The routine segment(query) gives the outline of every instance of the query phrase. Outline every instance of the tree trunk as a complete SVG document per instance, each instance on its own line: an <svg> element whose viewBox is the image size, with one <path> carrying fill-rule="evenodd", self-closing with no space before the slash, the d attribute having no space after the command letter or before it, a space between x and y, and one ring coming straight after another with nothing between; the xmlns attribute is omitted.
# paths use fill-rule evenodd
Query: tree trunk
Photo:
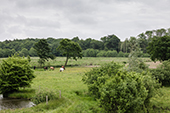
<svg viewBox="0 0 170 113"><path fill-rule="evenodd" d="M64 67L66 66L68 61L68 57L66 57L66 61Z"/></svg>

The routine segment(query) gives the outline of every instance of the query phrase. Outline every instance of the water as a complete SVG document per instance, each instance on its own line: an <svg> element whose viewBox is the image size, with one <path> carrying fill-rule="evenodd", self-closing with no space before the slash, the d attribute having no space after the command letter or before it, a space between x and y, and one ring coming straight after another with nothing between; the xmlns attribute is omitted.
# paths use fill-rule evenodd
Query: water
<svg viewBox="0 0 170 113"><path fill-rule="evenodd" d="M5 109L11 109L22 108L26 108L34 106L34 102L33 104L31 101L24 99L17 99L3 98L3 95L0 95L0 110Z"/></svg>

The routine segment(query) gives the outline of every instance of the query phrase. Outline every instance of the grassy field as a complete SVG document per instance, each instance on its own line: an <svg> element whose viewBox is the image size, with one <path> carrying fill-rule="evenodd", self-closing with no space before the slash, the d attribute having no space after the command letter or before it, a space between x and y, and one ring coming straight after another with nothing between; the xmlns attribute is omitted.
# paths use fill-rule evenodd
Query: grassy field
<svg viewBox="0 0 170 113"><path fill-rule="evenodd" d="M92 69L94 66L103 64L109 62L113 61L121 63L126 62L128 62L128 58L108 58L104 57L106 58L84 58L77 61L71 60L67 63L71 66L66 67L66 70L63 72L59 72L59 67L56 67L55 70L49 70L45 71L42 69L35 69L34 73L36 77L31 85L31 88L27 88L26 90L21 89L19 93L14 93L10 95L10 97L21 98L32 98L37 91L42 90L46 91L49 90L54 91L59 98L59 91L61 91L61 98L51 101L50 100L47 106L46 103L42 103L34 107L30 108L26 108L11 110L1 110L0 112L5 113L35 113L33 112L44 113L88 113L93 112L95 113L101 110L98 106L97 108L97 103L93 98L89 96L87 91L87 87L82 81L82 75L86 72ZM170 103L170 88L168 87L163 87L165 88L161 88L161 91L152 99L152 103L156 109L152 112L158 113L163 112L168 113L170 109L169 105ZM63 65L65 61L65 58L60 57L55 59L55 61L49 61L50 65ZM32 58L31 62L30 63L32 66L37 64L37 58ZM149 58L143 58L144 62L150 62Z"/></svg>
<svg viewBox="0 0 170 113"><path fill-rule="evenodd" d="M76 62L74 59L69 59L67 65L70 66L78 66L82 65L80 66L95 65L101 65L105 63L111 62L112 61L122 63L126 63L124 62L128 63L128 58L122 57L83 57L82 59L78 59ZM50 66L59 67L65 64L66 57L65 59L65 57L57 57L53 60L50 60L44 64L47 66ZM30 64L32 67L35 66L39 67L38 63L37 62L39 58L37 57L32 57L31 60ZM150 62L152 61L148 58L139 58L141 59L145 62ZM3 59L7 59L5 58L0 58L0 63L1 63Z"/></svg>

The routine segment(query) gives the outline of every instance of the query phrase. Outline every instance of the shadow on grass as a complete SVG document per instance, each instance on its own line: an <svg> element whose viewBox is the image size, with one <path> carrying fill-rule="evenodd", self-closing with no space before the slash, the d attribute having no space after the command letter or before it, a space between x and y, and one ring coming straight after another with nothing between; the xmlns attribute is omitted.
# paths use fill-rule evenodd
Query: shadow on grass
<svg viewBox="0 0 170 113"><path fill-rule="evenodd" d="M11 98L24 99L30 99L34 96L35 92L35 89L19 89L19 91L9 94L9 96L7 97Z"/></svg>

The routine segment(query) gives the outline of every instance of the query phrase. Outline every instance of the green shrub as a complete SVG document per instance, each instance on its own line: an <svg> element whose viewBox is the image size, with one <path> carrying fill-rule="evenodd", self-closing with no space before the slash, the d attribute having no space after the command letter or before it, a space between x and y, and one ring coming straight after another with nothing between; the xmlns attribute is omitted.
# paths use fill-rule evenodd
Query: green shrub
<svg viewBox="0 0 170 113"><path fill-rule="evenodd" d="M122 66L113 62L111 62L100 67L94 68L90 71L85 73L82 80L83 80L86 85L87 83L88 89L90 94L93 95L96 100L98 100L100 106L107 112L115 112L115 113L119 112L123 113L124 112L136 112L147 109L147 108L150 104L150 99L155 95L156 91L156 89L160 86L156 80L152 77L150 73L144 72L142 73L130 72L123 70Z"/></svg>
<svg viewBox="0 0 170 113"><path fill-rule="evenodd" d="M106 51L102 51L104 50L101 51L95 56L100 57L106 57Z"/></svg>
<svg viewBox="0 0 170 113"><path fill-rule="evenodd" d="M129 53L124 53L124 56L127 57L129 56Z"/></svg>
<svg viewBox="0 0 170 113"><path fill-rule="evenodd" d="M29 63L28 65L28 60L22 57L17 56L13 56L11 57L10 57L5 60L3 60L0 68L0 94L3 94L4 96L8 96L8 94L14 92L14 91L18 91L19 88L24 87L29 87L31 82L32 82L32 79L36 77L33 74L33 70L31 70Z"/></svg>
<svg viewBox="0 0 170 113"><path fill-rule="evenodd" d="M126 55L121 51L118 53L118 57L124 57Z"/></svg>
<svg viewBox="0 0 170 113"><path fill-rule="evenodd" d="M143 82L143 76L138 73L132 73L118 72L117 74L112 76L112 78L108 79L106 83L102 86L100 90L101 96L99 100L100 105L104 108L106 112L121 113L127 112L132 113L137 113L137 112L142 110L143 108L144 102L147 97L148 93L144 85L145 85Z"/></svg>
<svg viewBox="0 0 170 113"><path fill-rule="evenodd" d="M97 53L98 55L99 50L95 49L88 49L83 51L83 56L88 57L96 57Z"/></svg>
<svg viewBox="0 0 170 113"><path fill-rule="evenodd" d="M46 102L46 96L48 96L48 101L51 100L57 99L58 98L55 92L46 90L41 90L37 92L36 92L35 96L31 99L32 102L37 105L38 104L44 102Z"/></svg>
<svg viewBox="0 0 170 113"><path fill-rule="evenodd" d="M105 64L100 67L93 68L91 71L85 73L85 74L82 79L84 82L84 83L88 85L88 89L90 94L94 95L95 98L100 98L100 94L101 95L99 91L99 90L104 83L105 85L105 82L108 78L109 80L109 77L117 73L121 67L124 67L121 65L117 64L113 62L107 64Z"/></svg>
<svg viewBox="0 0 170 113"><path fill-rule="evenodd" d="M143 53L142 57L149 57L151 56L147 53Z"/></svg>
<svg viewBox="0 0 170 113"><path fill-rule="evenodd" d="M155 69L151 69L150 72L151 70L152 76L153 76L157 79L158 79L160 83L162 83L163 86L170 86L170 59L168 60L163 62L159 67Z"/></svg>
<svg viewBox="0 0 170 113"><path fill-rule="evenodd" d="M105 53L106 57L117 57L118 54L116 50L111 51L110 49L109 51L108 51Z"/></svg>

